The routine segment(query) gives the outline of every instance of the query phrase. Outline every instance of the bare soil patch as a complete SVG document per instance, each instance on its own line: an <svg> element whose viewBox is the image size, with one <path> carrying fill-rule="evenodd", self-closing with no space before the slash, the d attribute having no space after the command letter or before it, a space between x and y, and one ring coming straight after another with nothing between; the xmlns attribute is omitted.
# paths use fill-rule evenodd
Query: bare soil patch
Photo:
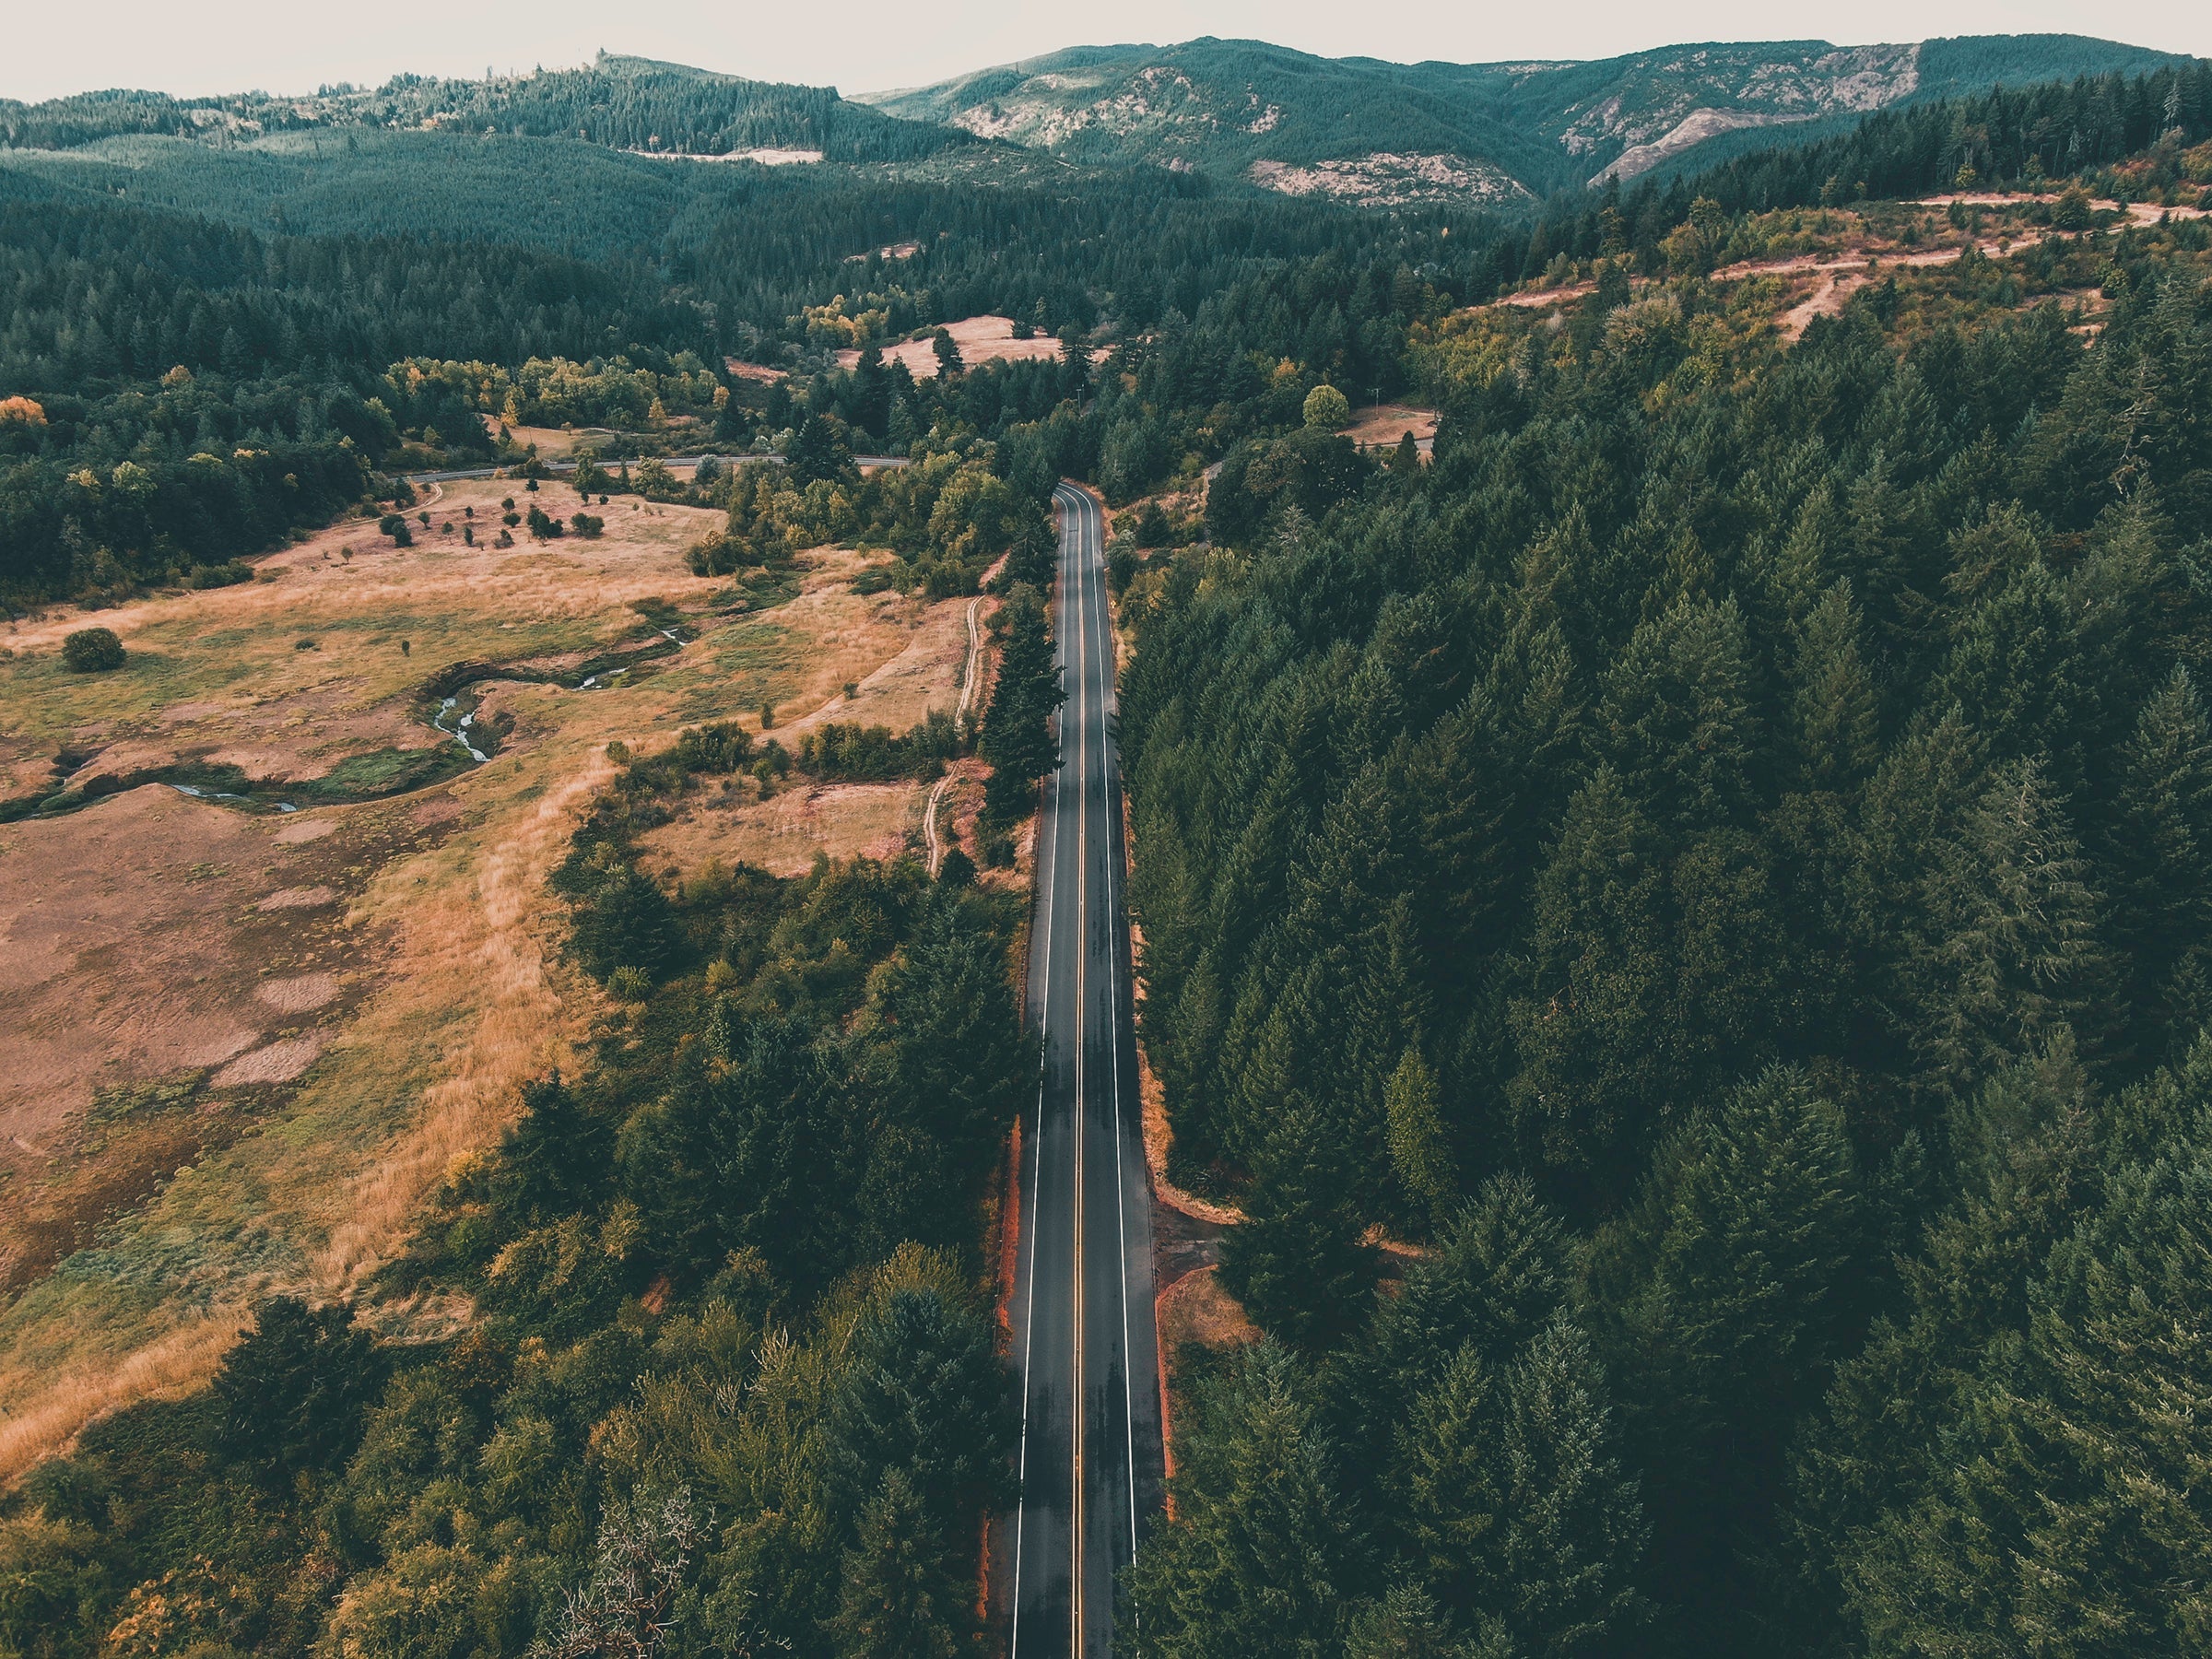
<svg viewBox="0 0 2212 1659"><path fill-rule="evenodd" d="M1341 431L1358 446L1370 449L1394 449L1407 432L1413 433L1418 452L1426 454L1432 447L1439 422L1438 411L1394 404L1378 404L1355 409L1352 424Z"/></svg>
<svg viewBox="0 0 2212 1659"><path fill-rule="evenodd" d="M257 989L258 999L279 1013L304 1013L322 1007L335 998L340 985L335 975L328 972L316 972L278 980L265 981Z"/></svg>
<svg viewBox="0 0 2212 1659"><path fill-rule="evenodd" d="M1155 1308L1161 1352L1171 1355L1185 1342L1218 1350L1260 1341L1261 1335L1239 1304L1218 1282L1218 1269L1208 1266L1185 1275L1160 1293Z"/></svg>
<svg viewBox="0 0 2212 1659"><path fill-rule="evenodd" d="M301 1076L321 1053L324 1043L318 1035L281 1040L240 1057L218 1070L211 1080L211 1087L227 1088L289 1082Z"/></svg>

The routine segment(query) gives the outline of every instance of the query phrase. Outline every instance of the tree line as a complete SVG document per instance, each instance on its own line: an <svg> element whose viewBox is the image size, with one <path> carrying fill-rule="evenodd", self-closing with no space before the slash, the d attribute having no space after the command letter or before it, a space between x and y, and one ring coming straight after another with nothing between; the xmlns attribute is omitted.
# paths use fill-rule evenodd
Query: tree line
<svg viewBox="0 0 2212 1659"><path fill-rule="evenodd" d="M1199 1382L1178 1421L1178 1512L1128 1584L1147 1653L2000 1651L2031 1627L2070 1653L2186 1650L2193 1568L2212 1535L2183 1493L2200 1445L2149 1404L2195 1388L2194 1337L2140 1347L2144 1323L2194 1320L2194 1288L2131 1304L2122 1282L2189 1257L2204 1227L2188 1183L2198 1150L2212 785L2204 593L2212 296L2199 239L2178 227L2108 239L2105 326L2087 347L2056 307L1983 310L1900 340L1894 300L1871 288L1787 351L1694 278L1640 304L1600 288L1561 328L1500 311L1495 345L1438 385L1447 406L1433 464L1207 517L1214 544L1148 562L1124 601L1138 632L1122 698L1150 1056L1166 1088L1177 1179L1244 1206L1219 1270L1271 1340ZM1374 1225L1428 1246L1395 1296L1378 1300Z"/></svg>
<svg viewBox="0 0 2212 1659"><path fill-rule="evenodd" d="M614 998L580 1073L531 1083L505 1141L455 1171L385 1288L469 1297L477 1312L463 1335L428 1346L379 1342L347 1307L263 1304L207 1394L125 1412L33 1474L0 1514L0 1643L28 1655L142 1650L431 1655L677 1651L949 1655L973 1640L975 1545L982 1515L1010 1500L1016 1415L985 1300L988 1185L1034 1062L1018 1023L1007 949L1018 919L1012 899L928 877L916 861L827 863L797 880L712 865L670 888L639 870L630 840L688 794L756 759L741 728L705 727L626 766L589 813L554 884L571 903L574 958Z"/></svg>

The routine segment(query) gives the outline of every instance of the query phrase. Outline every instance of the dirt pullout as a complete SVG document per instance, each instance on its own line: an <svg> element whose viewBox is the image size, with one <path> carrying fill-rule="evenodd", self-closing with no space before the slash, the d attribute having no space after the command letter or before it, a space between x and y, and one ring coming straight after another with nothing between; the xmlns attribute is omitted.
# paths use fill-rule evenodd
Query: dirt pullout
<svg viewBox="0 0 2212 1659"><path fill-rule="evenodd" d="M1053 335L1039 334L1024 340L1013 337L1013 320L1002 316L987 315L970 318L946 325L969 368L992 360L1053 359L1061 355L1061 342ZM932 336L881 347L887 366L893 359L904 363L913 379L933 379L939 371ZM838 352L839 366L849 369L856 365L861 353L855 348Z"/></svg>
<svg viewBox="0 0 2212 1659"><path fill-rule="evenodd" d="M1342 434L1362 448L1394 449L1409 430L1415 438L1418 450L1426 453L1432 447L1439 422L1438 411L1394 404L1379 404L1355 410L1352 424L1342 429Z"/></svg>
<svg viewBox="0 0 2212 1659"><path fill-rule="evenodd" d="M1796 343L1816 317L1840 315L1853 292L1866 285L1869 279L1864 271L1838 271L1828 274L1808 297L1783 313L1779 322L1780 332L1786 342Z"/></svg>

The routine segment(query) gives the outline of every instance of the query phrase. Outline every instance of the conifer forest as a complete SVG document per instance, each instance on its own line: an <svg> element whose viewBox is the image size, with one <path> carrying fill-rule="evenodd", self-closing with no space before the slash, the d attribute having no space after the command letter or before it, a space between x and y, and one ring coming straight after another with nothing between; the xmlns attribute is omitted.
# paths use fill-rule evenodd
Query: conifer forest
<svg viewBox="0 0 2212 1659"><path fill-rule="evenodd" d="M524 507L468 526L568 557L621 514L712 514L665 566L755 625L799 629L816 549L871 557L834 594L956 607L961 699L903 728L751 704L594 747L548 813L546 955L597 1011L571 1064L511 1090L497 1134L449 1158L392 1255L337 1297L271 1243L204 1375L92 1417L0 1489L0 1656L719 1655L927 1659L1006 1653L1004 1518L1023 1502L1026 1421L1008 1308L1042 1051L1028 994L1042 805L1067 791L1077 700L1057 487L1073 480L1103 505L1133 969L1159 1206L1186 1203L1229 1335L1161 1323L1167 1492L1113 1585L1112 1650L1132 1659L1594 1659L1772 1654L2139 1659L2212 1644L2212 62L2183 58L2021 81L1997 41L1938 97L1728 135L1630 175L1384 204L1109 158L1068 159L837 97L625 59L499 84L421 79L258 103L112 94L0 108L0 606L78 629L257 579L253 565L336 524L392 557L433 535L436 480L494 470ZM701 801L809 799L973 780L951 852L926 844L818 858L805 875L669 853ZM107 803L47 781L0 801L0 865L17 835ZM93 1228L5 1291L28 1310L113 1245ZM109 687L171 670L114 633L74 650ZM694 625L636 599L638 639L674 660ZM586 699L582 653L515 678ZM951 326L982 317L1027 351L991 357ZM181 1266L159 1290L234 1303Z"/></svg>

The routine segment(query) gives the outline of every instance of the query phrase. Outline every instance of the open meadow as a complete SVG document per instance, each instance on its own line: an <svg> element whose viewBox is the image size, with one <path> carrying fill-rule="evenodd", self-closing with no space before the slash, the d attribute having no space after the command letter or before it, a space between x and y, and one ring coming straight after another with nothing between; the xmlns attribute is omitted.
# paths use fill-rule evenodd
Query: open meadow
<svg viewBox="0 0 2212 1659"><path fill-rule="evenodd" d="M649 753L690 723L735 718L758 732L767 706L788 745L822 718L905 726L959 700L967 601L854 594L851 580L875 555L822 549L771 579L695 578L682 556L721 514L615 498L602 535L492 547L506 498L568 515L581 504L566 484L452 483L422 500L407 549L356 519L265 559L253 582L21 621L0 665L0 797L46 796L54 808L0 826L0 995L12 1009L0 1051L0 1475L17 1472L106 1409L205 1380L256 1298L290 1288L322 1298L361 1290L453 1163L497 1138L525 1079L572 1060L600 997L561 961L562 919L545 885L580 812L611 774L610 741ZM684 809L649 842L653 873L677 878L712 857L803 872L818 853L892 854L919 841L923 784L784 786L764 798L750 780ZM119 672L75 676L59 660L63 635L95 622L117 632L130 655ZM370 1302L370 1316L394 1335L436 1334L453 1310Z"/></svg>

